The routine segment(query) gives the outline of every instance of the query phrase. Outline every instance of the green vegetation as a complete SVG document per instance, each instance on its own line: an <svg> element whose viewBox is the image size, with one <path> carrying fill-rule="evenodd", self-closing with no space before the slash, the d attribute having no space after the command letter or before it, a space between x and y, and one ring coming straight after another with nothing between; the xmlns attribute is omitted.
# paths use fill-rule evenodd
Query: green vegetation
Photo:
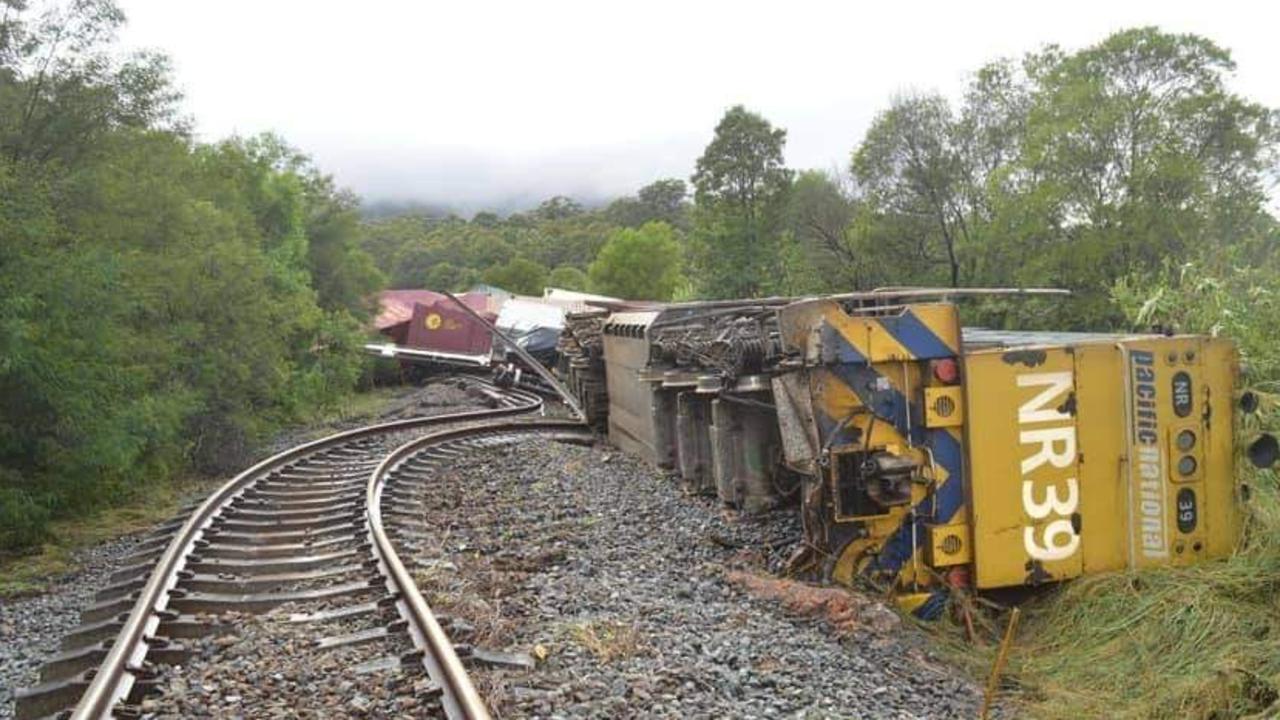
<svg viewBox="0 0 1280 720"><path fill-rule="evenodd" d="M522 256L515 256L504 264L490 267L482 276L485 282L520 294L537 296L541 294L549 274L547 267Z"/></svg>
<svg viewBox="0 0 1280 720"><path fill-rule="evenodd" d="M717 126L713 139L699 159L692 179L695 187L694 229L690 252L697 288L702 296L717 298L753 297L775 292L779 255L781 221L793 174L784 165L785 130L775 128L764 118L737 105L728 111Z"/></svg>
<svg viewBox="0 0 1280 720"><path fill-rule="evenodd" d="M637 229L624 228L614 232L588 269L589 286L596 292L630 299L653 300L670 300L681 282L680 267L680 249L670 225L660 221L652 221Z"/></svg>
<svg viewBox="0 0 1280 720"><path fill-rule="evenodd" d="M1280 495L1273 471L1255 472L1242 457L1237 463L1253 491L1246 531L1235 554L1223 560L1196 566L1105 574L1073 580L1047 596L1025 603L1024 618L1010 657L1009 675L1017 687L1011 697L1023 715L1040 718L1098 717L1214 719L1275 716L1280 707L1280 653L1276 652L1280 621ZM1226 333L1239 341L1253 388L1267 390L1259 415L1247 417L1239 431L1242 446L1262 427L1275 429L1280 409L1273 391L1280 376L1280 351L1270 339L1277 320L1276 292L1280 277L1274 266L1263 270L1224 263L1213 271L1194 265L1125 279L1115 290L1118 305L1133 322L1162 324L1202 333ZM959 641L952 649L978 673L988 672L994 657L995 647L977 648Z"/></svg>
<svg viewBox="0 0 1280 720"><path fill-rule="evenodd" d="M688 215L687 190L684 181L666 178L640 189L636 196L621 198L600 209L588 210L567 198L555 196L531 211L501 218L492 213L480 212L469 221L453 216L404 215L368 221L363 228L362 246L390 279L391 287L460 291L482 282L521 294L540 295L546 285L575 290L594 290L586 272L610 238L620 230L640 227L655 221L667 224L680 254ZM666 281L657 276L637 278L638 283L660 286Z"/></svg>
<svg viewBox="0 0 1280 720"><path fill-rule="evenodd" d="M1070 301L987 301L968 311L969 320L987 325L1096 330L1126 326L1129 321L1111 297L1111 287L1136 272L1171 278L1178 264L1244 252L1254 261L1268 261L1280 230L1267 208L1265 180L1276 169L1277 113L1230 92L1226 81L1234 66L1228 52L1202 37L1138 28L1120 32L1074 53L1052 46L976 69L957 107L939 94L908 94L893 98L851 153L845 172L793 171L784 166L786 131L740 105L727 110L692 174L692 201L682 180L659 180L603 208L589 209L557 196L534 210L504 217L482 212L469 221L450 216L409 215L368 221L362 244L397 287L466 287L482 279L515 284L525 293L550 280L549 269L587 271L614 231L661 220L672 228L684 271L677 298L852 292L886 286L1054 286L1075 291Z"/></svg>
<svg viewBox="0 0 1280 720"><path fill-rule="evenodd" d="M58 578L76 570L75 551L92 547L126 534L145 531L177 515L183 502L207 495L221 482L209 478L175 477L166 482L152 484L145 495L132 498L120 505L102 509L87 516L54 520L49 523L45 540L37 546L28 548L21 554L6 554L0 558L0 599L43 592Z"/></svg>
<svg viewBox="0 0 1280 720"><path fill-rule="evenodd" d="M193 142L180 118L165 58L149 54L120 59L112 41L124 17L110 0L81 0L36 16L21 3L0 2L0 292L0 551L33 547L48 538L51 520L83 515L142 496L154 497L160 481L192 471L222 473L242 466L254 444L273 428L335 405L355 384L363 368L357 347L380 274L358 245L357 203L279 139L269 136L204 144Z"/></svg>

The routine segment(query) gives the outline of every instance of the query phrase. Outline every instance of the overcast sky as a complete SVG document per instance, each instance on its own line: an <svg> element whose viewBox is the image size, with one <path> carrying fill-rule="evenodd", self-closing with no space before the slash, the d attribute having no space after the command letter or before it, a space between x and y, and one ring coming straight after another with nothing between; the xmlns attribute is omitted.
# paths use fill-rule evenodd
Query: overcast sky
<svg viewBox="0 0 1280 720"><path fill-rule="evenodd" d="M457 0L450 2L283 0L119 0L130 18L123 39L128 46L162 49L173 58L185 106L203 140L275 130L367 200L406 199L451 203L464 210L535 202L556 193L594 199L629 193L658 177L687 177L725 108L740 102L788 130L787 158L792 167L842 168L872 119L896 93L915 89L958 95L969 73L990 59L1017 55L1051 41L1073 49L1097 41L1114 30L1144 24L1205 35L1232 50L1239 67L1233 83L1237 90L1272 107L1280 106L1276 2L1069 1L1043 2L716 2L667 0L558 2Z"/></svg>

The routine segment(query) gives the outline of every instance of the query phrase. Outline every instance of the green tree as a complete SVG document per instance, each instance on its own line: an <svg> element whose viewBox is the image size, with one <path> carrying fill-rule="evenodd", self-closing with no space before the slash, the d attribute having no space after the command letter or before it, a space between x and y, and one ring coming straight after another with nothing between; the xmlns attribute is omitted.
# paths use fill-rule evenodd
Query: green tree
<svg viewBox="0 0 1280 720"><path fill-rule="evenodd" d="M447 262L442 262L432 266L426 273L425 280L421 287L429 290L459 292L465 291L480 281L480 275L475 269L464 267L459 267Z"/></svg>
<svg viewBox="0 0 1280 720"><path fill-rule="evenodd" d="M520 295L541 296L547 283L548 271L545 266L522 256L516 256L503 265L497 265L483 271L484 282Z"/></svg>
<svg viewBox="0 0 1280 720"><path fill-rule="evenodd" d="M790 192L786 212L787 240L784 244L784 266L793 279L786 290L788 294L869 289L875 268L868 265L869 258L865 248L860 246L853 224L860 203L837 177L820 171L806 171L798 174Z"/></svg>
<svg viewBox="0 0 1280 720"><path fill-rule="evenodd" d="M345 193L309 194L305 229L308 239L307 263L320 306L328 310L345 310L357 317L367 318L373 310L372 303L376 290L386 285L385 278L375 265L372 257L359 246L360 228L354 198Z"/></svg>
<svg viewBox="0 0 1280 720"><path fill-rule="evenodd" d="M487 211L483 211L475 214L472 218L470 222L479 226L489 228L493 228L499 226L503 220L495 213Z"/></svg>
<svg viewBox="0 0 1280 720"><path fill-rule="evenodd" d="M1194 253L1213 252L1257 234L1265 211L1264 180L1274 167L1277 136L1276 113L1228 91L1227 76L1235 67L1227 52L1200 36L1163 33L1152 27L1119 32L1092 46L1068 55L1053 47L1029 57L1026 64L1033 91L1018 174L1037 173L1036 183L1021 182L1001 213L1036 214L1038 227L1014 237L1028 257L1022 276L1035 280L1057 282L1077 290L1076 310L1090 318L1120 320L1109 300L1108 289L1121 273L1158 268L1166 257L1185 258Z"/></svg>
<svg viewBox="0 0 1280 720"><path fill-rule="evenodd" d="M681 253L672 228L665 223L651 222L638 229L625 228L615 231L588 269L589 286L593 292L634 300L670 300L681 282Z"/></svg>
<svg viewBox="0 0 1280 720"><path fill-rule="evenodd" d="M588 284L587 275L581 270L575 267L562 265L553 269L550 273L547 280L547 286L569 290L586 291Z"/></svg>
<svg viewBox="0 0 1280 720"><path fill-rule="evenodd" d="M541 220L560 220L583 214L583 209L581 204L566 196L555 196L540 204L532 215Z"/></svg>
<svg viewBox="0 0 1280 720"><path fill-rule="evenodd" d="M243 466L256 442L275 426L333 404L355 384L363 364L358 352L363 297L377 281L352 244L352 201L277 137L235 139L211 145L196 144L171 121L173 92L160 59L145 73L117 58L109 41L123 16L106 0L76 0L32 21L19 3L5 1L0 33L0 305L0 546L6 549L39 541L48 518L81 513L115 502L187 467L220 472Z"/></svg>
<svg viewBox="0 0 1280 720"><path fill-rule="evenodd" d="M103 134L122 128L144 129L161 127L180 129L175 106L181 95L170 81L169 59L157 53L134 53L123 57L112 45L125 16L113 0L81 0L50 6L38 19L25 16L26 2L5 2L0 39L0 151L13 162L30 161L45 163L56 159L70 164L94 149Z"/></svg>
<svg viewBox="0 0 1280 720"><path fill-rule="evenodd" d="M703 294L712 297L752 297L773 290L778 271L781 223L792 173L785 167L783 155L787 131L774 128L767 120L740 105L729 109L717 125L713 139L697 162L693 178L696 205L691 250L696 280Z"/></svg>
<svg viewBox="0 0 1280 720"><path fill-rule="evenodd" d="M982 322L1053 325L1060 328L1105 326L1124 322L1109 294L1114 281L1130 271L1158 269L1166 257L1184 259L1245 243L1262 253L1270 217L1266 210L1265 181L1274 168L1278 136L1276 113L1228 91L1226 77L1235 68L1228 53L1204 38L1140 28L1118 32L1073 54L1052 46L1026 56L1020 64L1003 61L986 65L974 75L958 114L938 95L900 98L872 124L852 163L866 204L854 221L852 239L867 238L858 253L885 253L901 275L892 284L947 283L1067 287L1075 292L1072 301L1047 305L1019 302L1024 314L998 303L987 303Z"/></svg>
<svg viewBox="0 0 1280 720"><path fill-rule="evenodd" d="M606 208L605 214L612 223L627 227L639 227L647 222L656 221L666 222L674 228L686 229L688 225L688 186L683 180L671 178L656 181L640 189L634 197L627 197L616 200Z"/></svg>
<svg viewBox="0 0 1280 720"><path fill-rule="evenodd" d="M929 263L944 266L946 283L954 287L961 283L960 245L966 242L969 227L962 186L966 176L953 139L954 118L945 98L937 95L896 97L889 108L877 116L853 157L852 169L873 211L891 217L900 239L900 251Z"/></svg>

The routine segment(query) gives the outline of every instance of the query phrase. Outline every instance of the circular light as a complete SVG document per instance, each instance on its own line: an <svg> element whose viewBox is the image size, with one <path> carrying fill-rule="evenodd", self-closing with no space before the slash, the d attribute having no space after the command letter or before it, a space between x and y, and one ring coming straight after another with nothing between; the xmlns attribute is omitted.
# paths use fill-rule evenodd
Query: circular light
<svg viewBox="0 0 1280 720"><path fill-rule="evenodd" d="M1188 456L1183 456L1178 463L1178 470L1181 475L1186 476L1192 475L1196 471L1197 465L1195 458Z"/></svg>
<svg viewBox="0 0 1280 720"><path fill-rule="evenodd" d="M1247 453L1252 463L1260 469L1267 469L1273 466L1280 457L1280 442L1272 435L1268 433L1263 433L1247 448Z"/></svg>
<svg viewBox="0 0 1280 720"><path fill-rule="evenodd" d="M947 384L952 384L957 381L959 374L959 369L955 359L945 358L934 362L933 367L933 371L936 378L941 382Z"/></svg>
<svg viewBox="0 0 1280 720"><path fill-rule="evenodd" d="M1184 452L1190 451L1195 445L1196 439L1195 433L1190 430L1183 430L1178 435L1176 441L1178 449Z"/></svg>

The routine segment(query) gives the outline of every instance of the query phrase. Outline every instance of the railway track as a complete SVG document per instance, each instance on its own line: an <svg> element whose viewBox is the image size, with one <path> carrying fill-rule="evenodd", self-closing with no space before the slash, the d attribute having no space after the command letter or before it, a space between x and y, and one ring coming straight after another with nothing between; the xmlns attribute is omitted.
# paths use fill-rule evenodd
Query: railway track
<svg viewBox="0 0 1280 720"><path fill-rule="evenodd" d="M422 494L431 492L431 473L442 463L472 449L520 441L533 436L589 442L591 433L578 421L522 417L542 411L542 401L534 394L473 381L473 387L491 401L491 409L458 412L367 426L302 445L262 461L229 481L184 518L170 523L143 542L82 615L82 625L64 638L63 649L41 668L39 685L17 693L16 717L135 717L159 684L161 667L187 663L199 638L235 634L234 617L264 613L285 604L296 611L289 620L314 626L316 653L356 644L376 644L380 656L350 674L397 668L427 675L427 708L451 718L486 718L489 714L465 672L464 658L474 654L471 648L456 649L426 603L399 553L433 536L416 516ZM335 635L325 633L329 621L360 619L360 629Z"/></svg>

